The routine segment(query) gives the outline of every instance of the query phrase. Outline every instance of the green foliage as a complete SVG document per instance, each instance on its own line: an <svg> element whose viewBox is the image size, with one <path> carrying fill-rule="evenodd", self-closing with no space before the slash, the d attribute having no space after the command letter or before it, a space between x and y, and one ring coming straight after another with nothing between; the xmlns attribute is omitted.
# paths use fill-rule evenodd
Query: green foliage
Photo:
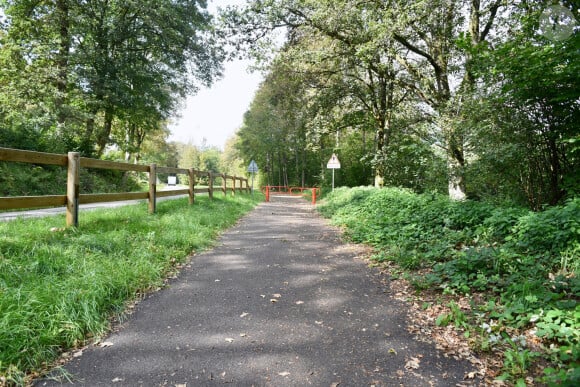
<svg viewBox="0 0 580 387"><path fill-rule="evenodd" d="M380 190L368 188L338 189L328 196L328 201L321 206L321 212L326 215L332 215L335 221L348 226L347 232L355 241L373 244L387 255L391 253L402 260L402 265L410 267L429 266L438 261L445 261L459 254L467 241L474 237L475 229L492 211L491 206L475 202L458 203L449 200L445 196L433 193L416 195L409 190L391 188Z"/></svg>
<svg viewBox="0 0 580 387"><path fill-rule="evenodd" d="M416 194L404 189L377 189L360 187L351 189L341 188L328 194L318 208L323 215L331 217L334 223L345 226L345 233L355 241L369 244L376 247L376 261L392 261L405 269L430 268L428 275L410 275L411 282L419 289L438 287L447 295L483 293L493 300L484 305L474 305L475 314L469 317L453 302L449 303L450 312L439 316L437 325L453 324L459 328L467 328L470 320L489 319L496 330L480 343L480 348L489 348L499 343L498 331L534 328L538 337L545 343L544 357L552 363L554 371L546 371L547 380L577 381L580 361L580 198L570 199L560 206L549 207L541 212L533 212L521 207L502 207L476 201L454 202L439 194ZM505 352L505 378L517 383L524 376L532 361L539 356L528 349L515 347Z"/></svg>
<svg viewBox="0 0 580 387"><path fill-rule="evenodd" d="M450 313L440 315L436 320L436 326L446 326L453 322L456 328L468 328L467 319L465 313L461 311L460 307L453 301L449 303Z"/></svg>
<svg viewBox="0 0 580 387"><path fill-rule="evenodd" d="M497 194L502 196L506 194L517 200L523 195L530 206L538 211L545 203L556 204L567 196L572 198L578 191L577 171L580 164L574 143L580 134L580 105L578 100L580 79L580 34L574 33L566 39L552 40L538 33L539 21L550 2L539 1L532 4L518 5L511 16L510 33L511 38L491 48L487 46L481 48L476 56L474 68L486 86L487 94L485 99L476 98L473 107L468 109L476 128L473 132L480 146L478 152L482 157L475 162L477 171L491 173L497 177L490 181ZM573 10L572 1L565 5Z"/></svg>
<svg viewBox="0 0 580 387"><path fill-rule="evenodd" d="M271 72L268 76L268 81L262 84L244 117L244 123L237 134L238 139L236 146L247 167L251 160L255 160L260 168L258 185L305 186L320 185L320 155L309 149L307 138L308 108L308 103L305 98L306 92L304 82L294 73L286 73L288 65L279 61L273 67Z"/></svg>
<svg viewBox="0 0 580 387"><path fill-rule="evenodd" d="M5 127L0 123L0 147L21 149L24 150L29 150L46 151L45 145L39 135L39 133L31 129L32 128L23 127L16 129L13 127Z"/></svg>
<svg viewBox="0 0 580 387"><path fill-rule="evenodd" d="M187 94L196 91L200 85L209 86L220 74L224 53L217 41L212 16L206 11L207 1L139 1L95 0L85 4L70 0L53 2L0 1L2 20L0 28L0 144L4 143L2 133L5 128L23 135L24 139L12 138L3 146L31 149L26 133L36 133L49 150L56 153L75 150L87 155L102 155L108 145L115 145L128 154L139 153L144 138L165 127L167 121L176 111Z"/></svg>
<svg viewBox="0 0 580 387"><path fill-rule="evenodd" d="M66 195L66 171L63 167L42 166L14 163L9 164L0 162L0 196L27 196L60 195ZM133 175L119 171L109 170L83 170L80 176L80 193L106 193L139 191L143 189Z"/></svg>
<svg viewBox="0 0 580 387"><path fill-rule="evenodd" d="M258 202L246 195L238 195L234 198L217 198L211 201L205 197L199 197L194 206L188 206L185 198L158 203L158 214L150 217L144 205L130 206L113 210L98 210L81 213L81 229L53 229L64 222L60 216L0 223L0 350L0 378L22 385L27 373L40 370L56 358L60 352L83 345L86 341L104 334L109 327L110 317L121 317L127 303L146 292L161 286L168 273L176 270L175 265L185 262L190 252L210 247L220 231L229 226Z"/></svg>
<svg viewBox="0 0 580 387"><path fill-rule="evenodd" d="M47 195L64 195L66 191L66 171L60 167L55 168L18 164L9 165L5 163L0 163L0 196L24 196Z"/></svg>
<svg viewBox="0 0 580 387"><path fill-rule="evenodd" d="M306 159L315 161L312 167L302 169L321 179L317 183L330 187L329 174L322 166L334 150L345 163L337 177L338 185L351 186L366 184L374 177L376 185L412 188L417 192L449 191L451 197L482 199L491 202L524 205L539 211L544 204L558 205L578 192L580 106L578 101L580 36L577 32L562 40L552 41L538 34L541 15L555 2L457 1L393 1L381 2L280 0L264 1L253 0L247 7L229 10L222 15L233 40L261 58L265 56L262 38L278 26L292 26L287 41L278 52L246 118L243 136L239 144L247 160L264 155L260 165L276 163L274 178L301 161L295 150L309 149ZM563 2L571 14L577 12L573 2Z"/></svg>
<svg viewBox="0 0 580 387"><path fill-rule="evenodd" d="M532 253L536 252L549 251L553 254L561 252L571 245L574 241L578 242L580 235L580 199L568 200L564 206L550 207L544 211L537 213L530 213L529 215L521 217L512 230L513 237L509 239L514 241L519 249Z"/></svg>
<svg viewBox="0 0 580 387"><path fill-rule="evenodd" d="M531 364L533 358L537 357L539 354L526 349L521 350L517 348L508 350L504 354L504 373L497 380L513 380L515 386L526 386L525 378L528 374L528 370Z"/></svg>

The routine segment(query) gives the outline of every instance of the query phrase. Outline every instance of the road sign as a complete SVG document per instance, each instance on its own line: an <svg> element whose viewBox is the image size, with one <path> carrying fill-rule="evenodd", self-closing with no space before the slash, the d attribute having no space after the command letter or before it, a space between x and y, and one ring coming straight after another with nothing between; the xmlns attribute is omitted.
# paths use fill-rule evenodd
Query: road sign
<svg viewBox="0 0 580 387"><path fill-rule="evenodd" d="M258 168L257 163L253 160L252 159L248 167L248 173L249 171L252 175L252 187L251 189L252 193L252 197L254 194L254 174L258 172Z"/></svg>
<svg viewBox="0 0 580 387"><path fill-rule="evenodd" d="M251 161L248 168L248 172L253 173L257 173L258 171L258 167L255 161L253 160L251 160Z"/></svg>
<svg viewBox="0 0 580 387"><path fill-rule="evenodd" d="M327 168L330 169L339 169L341 168L340 163L336 155L336 154L333 153L331 158L330 159L327 164Z"/></svg>
<svg viewBox="0 0 580 387"><path fill-rule="evenodd" d="M341 168L340 163L337 156L333 153L330 159L327 164L327 169L332 169L332 190L334 190L334 179L335 169L339 169Z"/></svg>

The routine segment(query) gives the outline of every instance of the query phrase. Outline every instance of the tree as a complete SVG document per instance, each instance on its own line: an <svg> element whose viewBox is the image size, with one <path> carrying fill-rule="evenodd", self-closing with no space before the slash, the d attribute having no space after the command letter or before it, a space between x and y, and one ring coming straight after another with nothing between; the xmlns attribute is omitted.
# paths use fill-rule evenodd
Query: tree
<svg viewBox="0 0 580 387"><path fill-rule="evenodd" d="M375 154L373 161L375 172L375 183L380 185L385 167L385 153L393 134L393 116L396 108L406 97L397 86L397 70L395 66L395 52L391 41L378 36L383 15L377 7L371 4L361 6L352 1L279 1L267 3L255 2L241 18L232 17L233 23L240 25L253 41L255 32L263 29L284 25L291 29L289 44L284 47L280 61L288 61L293 64L287 67L298 67L304 72L310 73L307 79L322 78L314 88L335 92L333 97L327 92L321 91L319 101L327 102L327 106L348 105L350 109L343 109L342 115L352 117L352 109L364 111L374 126L375 136ZM321 114L329 110L319 105ZM320 132L328 128L318 128Z"/></svg>
<svg viewBox="0 0 580 387"><path fill-rule="evenodd" d="M574 174L578 164L578 33L569 27L567 39L556 42L538 36L543 18L550 13L550 2L520 2L500 0L472 0L465 2L453 0L385 1L273 0L265 2L255 0L242 10L229 10L224 16L232 30L241 31L240 47L249 46L252 53L260 46L255 44L270 30L283 27L288 31L287 40L270 71L284 73L283 77L301 79L302 89L284 88L284 101L297 92L307 97L289 109L304 121L308 146L320 157L332 145L331 136L341 134L365 143L364 133L371 128L375 136L375 150L365 149L364 160L372 160L376 182L382 180L387 184L409 186L417 190L441 187L433 178L445 170L449 196L460 201L468 196L479 197L495 193L513 198L525 195L533 208L540 208L542 203L557 203L567 193L576 192ZM277 119L287 129L281 135L288 140L290 133L297 133L286 116L271 110L260 116L266 121ZM565 1L572 23L577 23L577 4ZM352 130L362 131L361 136L352 136ZM277 82L272 76L265 83ZM445 161L446 167L441 170L441 160Z"/></svg>
<svg viewBox="0 0 580 387"><path fill-rule="evenodd" d="M406 70L410 81L407 86L431 109L433 123L440 129L444 146L447 154L449 194L452 199L463 200L466 196L465 167L466 167L465 142L464 134L460 127L461 121L461 106L463 95L472 93L475 80L472 70L472 58L469 53L484 44L493 26L499 10L503 2L499 0L487 1L485 7L480 0L473 0L464 6L461 2L446 0L426 0L410 3L401 1L394 3L388 11L391 16L389 27L394 40L402 47L408 50L405 56L397 56L397 60ZM454 42L462 38L467 41L471 50L466 52L458 49ZM452 77L454 73L463 73L462 80ZM464 14L469 15L469 20L463 21ZM459 87L452 87L452 82L459 83Z"/></svg>
<svg viewBox="0 0 580 387"><path fill-rule="evenodd" d="M224 54L221 46L217 44L212 17L206 12L206 1L178 0L151 1L85 0L80 2L68 0L4 0L0 4L8 19L2 27L4 32L1 57L8 62L7 70L0 73L0 82L11 86L2 90L2 99L13 103L4 109L16 113L22 101L37 108L24 110L25 114L4 114L6 125L12 125L17 115L21 123L41 111L47 116L39 129L43 135L50 133L55 137L67 139L69 150L78 149L87 154L102 154L106 147L116 142L128 155L137 152L146 134L161 129L165 120L174 112L185 95L195 91L199 84L208 85L220 74ZM22 98L23 89L35 91L31 98ZM15 67L25 71L11 71Z"/></svg>
<svg viewBox="0 0 580 387"><path fill-rule="evenodd" d="M48 139L59 136L60 143L67 144L71 138L65 131L62 122L66 114L65 97L67 86L68 39L68 6L63 2L3 1L0 5L7 17L2 26L2 43L0 48L2 64L0 72L0 82L3 86L0 92L0 97L3 101L1 118L3 126L15 132L36 132L36 136ZM59 150L60 146L50 147L46 150ZM47 14L39 9L50 9L51 13ZM39 140L37 146L44 147Z"/></svg>
<svg viewBox="0 0 580 387"><path fill-rule="evenodd" d="M524 196L532 208L539 209L546 203L555 204L567 195L577 194L579 183L576 176L580 162L575 144L580 135L580 36L577 32L562 40L550 40L538 27L545 9L545 4L538 3L533 5L523 4L517 8L514 18L518 21L512 29L512 37L498 45L495 50L482 50L476 69L484 80L487 93L485 111L493 110L494 114L482 118L482 130L478 138L487 137L481 153L485 155L495 154L494 149L505 149L504 154L487 157L488 165L496 164L495 173L502 176L511 170L514 175L510 179Z"/></svg>
<svg viewBox="0 0 580 387"><path fill-rule="evenodd" d="M466 8L456 1L445 0L403 1L380 1L360 2L351 0L333 1L279 0L264 3L259 1L252 2L246 12L230 18L232 25L241 25L242 31L251 34L250 43L262 34L263 30L283 25L293 29L305 29L332 40L332 44L324 46L334 50L341 63L340 70L349 80L353 97L357 98L375 122L376 138L376 157L384 159L388 158L384 153L393 137L396 107L412 94L419 101L416 106L419 116L429 116L433 124L440 127L442 144L447 151L448 163L449 193L452 198L465 199L465 183L463 173L465 165L463 137L455 122L458 107L451 105L460 103L452 86L452 75L457 69L465 71L465 82L474 82L470 69L471 59L458 49L454 43L460 36L470 36L474 45L483 44L491 29L501 3L497 0L488 2L488 7L483 7L480 1L471 1ZM376 163L377 181L381 178L384 161ZM463 22L463 14L467 11L472 15L468 23Z"/></svg>
<svg viewBox="0 0 580 387"><path fill-rule="evenodd" d="M236 146L238 139L237 133L228 138L225 144L223 152L221 153L220 164L220 171L226 174L231 175L238 176L242 176L247 174L247 167L238 150Z"/></svg>

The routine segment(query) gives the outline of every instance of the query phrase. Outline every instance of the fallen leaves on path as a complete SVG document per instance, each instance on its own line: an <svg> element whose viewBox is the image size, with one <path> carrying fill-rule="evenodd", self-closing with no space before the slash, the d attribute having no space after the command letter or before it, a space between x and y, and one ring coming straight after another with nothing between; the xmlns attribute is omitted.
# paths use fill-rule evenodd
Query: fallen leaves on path
<svg viewBox="0 0 580 387"><path fill-rule="evenodd" d="M418 369L420 366L420 359L419 359L416 357L411 357L410 360L407 361L405 365L405 368L410 370L414 369Z"/></svg>
<svg viewBox="0 0 580 387"><path fill-rule="evenodd" d="M475 369L465 375L465 380L483 379L487 383L493 384L495 379L500 373L503 363L494 352L484 356L480 354L476 355L470 347L469 341L463 335L463 331L451 325L445 326L437 326L436 322L438 317L443 314L450 313L450 309L446 306L446 302L441 299L442 295L434 291L430 292L426 290L418 295L412 286L406 279L389 279L388 284L394 298L408 305L409 309L407 315L407 330L416 336L419 341L435 344L436 348L443 352L445 356L469 361ZM455 296L454 300L462 310L470 310L469 298ZM416 364L412 361L406 363L406 368L410 370Z"/></svg>

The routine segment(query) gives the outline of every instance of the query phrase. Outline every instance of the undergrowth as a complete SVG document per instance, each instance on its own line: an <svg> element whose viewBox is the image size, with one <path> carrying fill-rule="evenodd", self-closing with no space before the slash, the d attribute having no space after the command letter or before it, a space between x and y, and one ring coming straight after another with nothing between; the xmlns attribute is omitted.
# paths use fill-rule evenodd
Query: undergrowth
<svg viewBox="0 0 580 387"><path fill-rule="evenodd" d="M320 212L345 228L345 233L354 241L374 246L377 252L374 258L377 262L391 261L407 271L418 291L426 289L437 289L448 295L470 296L474 294L485 295L479 304L472 298L471 315L465 317L463 312L441 316L437 323L459 325L470 333L479 335L480 346L474 350L492 350L503 346L504 370L500 379L516 385L525 384L525 376L533 363L541 361L549 363L538 382L550 384L580 385L580 198L569 199L564 205L546 208L543 212L533 212L523 208L501 207L476 201L454 202L439 194L417 194L401 189L361 188L337 189L318 207ZM521 332L531 332L541 344L541 352L531 350L521 338Z"/></svg>
<svg viewBox="0 0 580 387"><path fill-rule="evenodd" d="M0 196L30 196L53 195L66 195L67 173L66 168L58 166L46 166L16 163L6 163L0 162ZM81 169L80 178L80 193L107 193L141 191L145 185L139 182L138 174L131 172L126 172L114 170Z"/></svg>
<svg viewBox="0 0 580 387"><path fill-rule="evenodd" d="M187 199L181 199L159 202L156 215L148 215L145 204L112 209L81 212L80 228L57 228L64 223L61 216L0 223L0 384L21 385L52 363L62 352L82 345L88 340L94 339L107 332L112 317L121 317L127 303L145 293L162 285L165 278L193 252L210 247L220 231L231 225L256 204L260 196L239 195L234 198L217 198L211 201L206 197L198 197L194 206L188 206Z"/></svg>

